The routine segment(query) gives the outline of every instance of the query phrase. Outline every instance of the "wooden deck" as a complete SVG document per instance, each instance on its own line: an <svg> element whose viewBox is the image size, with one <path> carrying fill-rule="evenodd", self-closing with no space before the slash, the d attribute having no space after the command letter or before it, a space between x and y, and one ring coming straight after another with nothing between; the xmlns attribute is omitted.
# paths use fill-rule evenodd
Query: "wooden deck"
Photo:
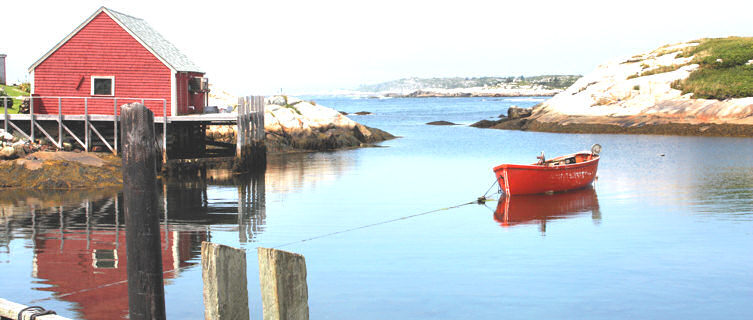
<svg viewBox="0 0 753 320"><path fill-rule="evenodd" d="M117 155L120 142L118 135L120 119L117 106L118 101L132 100L157 102L163 105L162 113L167 114L166 100L161 99L113 98L113 114L90 114L85 107L84 114L68 115L62 113L66 99L83 100L86 107L89 97L33 97L35 98L58 99L57 114L35 114L33 103L30 104L30 114L10 114L5 107L0 114L0 124L5 131L14 131L28 139L34 141L40 138L45 138L58 149L63 149L64 139L76 143L85 151L91 151L96 143ZM260 150L257 146L263 145L264 135L264 97L240 97L238 112L168 116L154 116L154 122L157 130L159 146L162 150L162 162L167 165L168 157L168 144L172 150L186 149L188 154L194 157L206 152L205 130L207 125L238 125L235 148L236 157L241 160Z"/></svg>

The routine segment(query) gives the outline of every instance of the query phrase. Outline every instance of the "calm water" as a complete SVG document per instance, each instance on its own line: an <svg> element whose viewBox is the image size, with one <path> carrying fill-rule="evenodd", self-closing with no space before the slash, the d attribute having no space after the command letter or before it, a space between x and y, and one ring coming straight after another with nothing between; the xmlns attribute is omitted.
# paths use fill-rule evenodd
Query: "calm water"
<svg viewBox="0 0 753 320"><path fill-rule="evenodd" d="M465 124L504 113L510 105L531 106L544 100L537 98L378 99L314 98L319 104L350 112L371 111L374 115L352 117L357 121L403 137L376 148L271 157L265 174L253 176L232 176L223 171L207 172L206 176L170 181L158 191L166 211L163 221L163 262L165 270L167 314L172 319L203 317L201 272L199 250L201 241L213 241L247 250L248 282L252 317L261 317L256 248L293 243L280 248L303 254L307 263L311 319L585 319L622 318L751 319L753 310L753 139L652 136L557 134L477 129L464 126L426 126L426 121L444 120ZM92 192L11 194L6 190L0 197L0 296L24 304L43 305L71 318L108 319L127 315L124 222L118 190ZM296 241L346 229L461 204L480 197L495 180L490 168L503 162L531 163L542 150L551 156L586 149L595 142L604 146L597 181L592 189L547 196L515 197L497 210L497 202L469 205L305 242Z"/></svg>

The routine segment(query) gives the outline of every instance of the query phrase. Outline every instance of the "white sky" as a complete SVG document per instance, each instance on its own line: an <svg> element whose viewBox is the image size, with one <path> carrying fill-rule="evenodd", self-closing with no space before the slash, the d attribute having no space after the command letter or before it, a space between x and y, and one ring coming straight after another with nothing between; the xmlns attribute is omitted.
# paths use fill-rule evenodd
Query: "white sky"
<svg viewBox="0 0 753 320"><path fill-rule="evenodd" d="M369 1L310 0L306 1L281 0L247 1L206 0L160 1L156 0L100 1L16 1L0 4L0 53L7 53L6 64L9 82L22 81L28 77L27 68L103 5L111 9L144 19L206 72L212 83L235 94L304 93L356 88L359 84L369 84L409 77L464 77L557 74L586 74L605 61L649 51L662 45L706 37L753 36L753 1L733 0L701 1L662 1L658 0L600 1L555 0L481 1L474 0L434 1L389 0Z"/></svg>

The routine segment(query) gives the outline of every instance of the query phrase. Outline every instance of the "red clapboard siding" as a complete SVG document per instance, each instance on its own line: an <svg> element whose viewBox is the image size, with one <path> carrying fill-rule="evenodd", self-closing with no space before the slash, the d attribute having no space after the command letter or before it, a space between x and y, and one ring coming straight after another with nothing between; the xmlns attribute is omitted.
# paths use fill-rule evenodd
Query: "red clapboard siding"
<svg viewBox="0 0 753 320"><path fill-rule="evenodd" d="M114 97L133 98L154 98L167 99L167 111L170 115L171 93L171 70L105 13L101 12L77 33L34 69L35 96L91 97L91 76L115 76ZM114 99L89 99L87 111L91 114L114 114ZM58 99L35 99L35 113L58 114ZM62 104L62 114L84 114L84 99L63 99ZM144 101L157 117L163 115L162 101ZM120 105L134 101L118 100L118 110Z"/></svg>
<svg viewBox="0 0 753 320"><path fill-rule="evenodd" d="M205 74L193 72L179 72L176 77L176 87L178 94L176 98L177 102L178 114L198 113L202 113L204 106L204 93L190 93L188 90L188 84L190 79L194 77L201 77ZM189 110L187 106L194 106L194 110Z"/></svg>

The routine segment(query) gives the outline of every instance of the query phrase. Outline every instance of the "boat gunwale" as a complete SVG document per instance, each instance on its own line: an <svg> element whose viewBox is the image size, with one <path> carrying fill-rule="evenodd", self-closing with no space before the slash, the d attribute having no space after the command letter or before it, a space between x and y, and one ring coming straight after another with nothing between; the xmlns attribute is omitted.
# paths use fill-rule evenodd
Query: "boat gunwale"
<svg viewBox="0 0 753 320"><path fill-rule="evenodd" d="M493 170L495 172L506 169L515 169L538 170L557 170L572 169L579 168L591 165L599 160L600 156L594 154L592 159L583 162L570 164L565 164L553 166L544 166L536 164L504 164L494 167ZM571 154L556 157L547 161L567 158L581 154L587 154L591 155L593 153L586 151L578 152Z"/></svg>

